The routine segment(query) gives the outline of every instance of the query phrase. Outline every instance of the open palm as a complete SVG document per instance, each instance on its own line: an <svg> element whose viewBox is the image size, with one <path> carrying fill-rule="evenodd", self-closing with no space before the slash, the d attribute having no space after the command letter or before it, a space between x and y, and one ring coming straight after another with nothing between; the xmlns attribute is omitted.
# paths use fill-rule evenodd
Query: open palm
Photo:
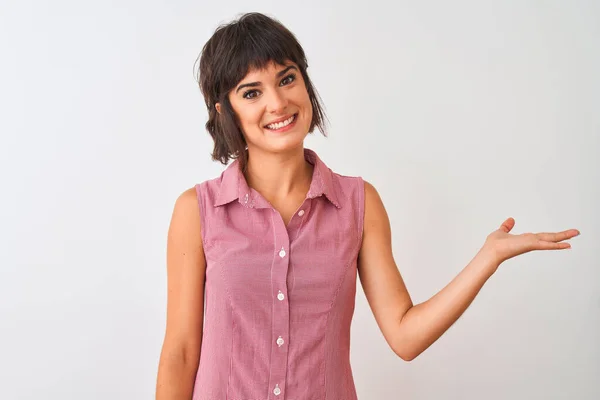
<svg viewBox="0 0 600 400"><path fill-rule="evenodd" d="M486 239L485 246L489 247L498 258L500 263L518 255L535 250L558 250L571 248L570 243L563 242L580 234L579 230L571 229L559 232L525 233L516 235L510 233L515 224L514 218L509 218L502 223L499 229L491 233Z"/></svg>

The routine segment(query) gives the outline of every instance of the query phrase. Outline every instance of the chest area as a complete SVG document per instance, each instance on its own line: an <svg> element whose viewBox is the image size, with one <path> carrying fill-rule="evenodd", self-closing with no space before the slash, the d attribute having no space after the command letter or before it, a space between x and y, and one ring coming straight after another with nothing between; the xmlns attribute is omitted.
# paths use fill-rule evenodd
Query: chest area
<svg viewBox="0 0 600 400"><path fill-rule="evenodd" d="M205 233L205 253L207 264L207 284L213 284L225 290L234 301L265 301L280 292L290 296L299 304L328 304L348 274L352 274L356 267L356 260L359 247L359 233L358 218L348 209L338 209L323 199L309 199L298 207L288 208L255 209L242 207L221 208L216 210Z"/></svg>

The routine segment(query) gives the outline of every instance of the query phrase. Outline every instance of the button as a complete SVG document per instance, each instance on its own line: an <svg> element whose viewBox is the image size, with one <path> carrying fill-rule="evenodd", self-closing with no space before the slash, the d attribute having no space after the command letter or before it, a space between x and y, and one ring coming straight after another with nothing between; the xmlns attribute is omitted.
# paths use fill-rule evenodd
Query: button
<svg viewBox="0 0 600 400"><path fill-rule="evenodd" d="M278 386L278 384L276 384L276 386L274 390L273 389L273 393L277 396L281 394L281 390Z"/></svg>
<svg viewBox="0 0 600 400"><path fill-rule="evenodd" d="M284 343L284 341L280 335L278 339L277 338L277 343L280 348Z"/></svg>
<svg viewBox="0 0 600 400"><path fill-rule="evenodd" d="M305 212L303 211L305 210L300 210L298 213L299 216L303 216Z"/></svg>
<svg viewBox="0 0 600 400"><path fill-rule="evenodd" d="M283 247L282 248L279 253L279 255L281 258L285 257L286 253Z"/></svg>
<svg viewBox="0 0 600 400"><path fill-rule="evenodd" d="M280 301L284 300L285 296L284 295L280 290L277 296L277 297Z"/></svg>
<svg viewBox="0 0 600 400"><path fill-rule="evenodd" d="M247 203L248 201L248 195L246 192L244 199L244 203Z"/></svg>

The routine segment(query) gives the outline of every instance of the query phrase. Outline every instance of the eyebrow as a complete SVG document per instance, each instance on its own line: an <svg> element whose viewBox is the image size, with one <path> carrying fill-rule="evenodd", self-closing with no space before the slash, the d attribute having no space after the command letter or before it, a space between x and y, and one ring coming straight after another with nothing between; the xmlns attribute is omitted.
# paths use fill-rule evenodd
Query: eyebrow
<svg viewBox="0 0 600 400"><path fill-rule="evenodd" d="M239 85L236 89L236 95L242 88L247 87L253 87L260 86L262 82L249 82L251 83L247 83ZM278 78L282 76L287 72L292 69L297 70L296 66L291 65L276 74Z"/></svg>

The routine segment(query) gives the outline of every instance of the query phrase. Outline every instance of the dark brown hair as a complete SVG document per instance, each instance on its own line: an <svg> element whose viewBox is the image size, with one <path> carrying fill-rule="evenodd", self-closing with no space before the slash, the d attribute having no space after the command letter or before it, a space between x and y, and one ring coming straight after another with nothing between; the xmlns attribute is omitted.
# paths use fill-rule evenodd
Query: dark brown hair
<svg viewBox="0 0 600 400"><path fill-rule="evenodd" d="M308 63L303 49L292 32L275 19L260 13L253 12L244 14L236 20L218 27L202 49L198 72L198 82L209 113L208 120L205 125L214 142L212 159L226 165L230 159L239 159L242 169L246 168L247 161L246 142L243 136L238 119L229 101L228 94L246 75L250 69L262 69L272 61L282 65L287 61L292 61L298 66L304 80L313 110L313 116L309 130L311 134L316 126L323 135L327 136L324 110L320 98L307 73ZM221 103L221 115L215 108L216 103Z"/></svg>

